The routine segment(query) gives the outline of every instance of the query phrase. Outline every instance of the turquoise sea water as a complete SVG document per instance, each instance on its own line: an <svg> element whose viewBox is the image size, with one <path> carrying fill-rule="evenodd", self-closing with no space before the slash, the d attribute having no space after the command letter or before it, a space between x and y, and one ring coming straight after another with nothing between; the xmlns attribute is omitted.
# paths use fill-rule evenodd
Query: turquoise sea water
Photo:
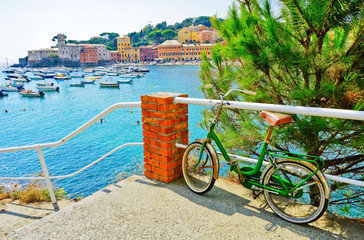
<svg viewBox="0 0 364 240"><path fill-rule="evenodd" d="M133 84L121 84L119 89L115 88L100 88L97 82L93 85L86 85L85 88L69 87L70 83L79 82L79 78L58 82L50 80L60 87L60 92L46 92L44 98L26 98L17 93L10 92L9 96L0 98L0 148L12 147L57 141L64 137L113 104L120 102L131 102L140 101L140 96L145 94L163 91L182 93L188 93L190 97L204 97L199 89L200 85L198 74L200 66L149 66L150 72L143 78L135 79ZM132 142L142 142L141 108L123 108L115 111L105 117L103 123L97 123L63 145L56 148L43 149L44 155L49 172L53 175L62 175L72 173L87 165L121 144ZM143 146L128 146L116 152L85 171L73 177L56 181L55 186L64 188L67 193L88 195L114 181L118 173L131 171L137 167L136 162L143 163ZM0 154L0 176L22 176L35 174L42 171L36 151L32 150ZM201 135L201 129L196 126L200 119L200 111L203 107L191 106L189 112L190 117L189 121L190 131L193 139ZM25 84L26 89L35 89L36 81ZM4 83L5 74L1 72L0 85ZM103 80L109 77L104 75Z"/></svg>

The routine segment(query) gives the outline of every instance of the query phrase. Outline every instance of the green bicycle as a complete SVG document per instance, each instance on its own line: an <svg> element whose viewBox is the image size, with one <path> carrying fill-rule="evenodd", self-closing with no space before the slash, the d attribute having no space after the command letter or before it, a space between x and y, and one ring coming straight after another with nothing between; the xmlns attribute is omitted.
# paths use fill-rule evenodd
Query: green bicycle
<svg viewBox="0 0 364 240"><path fill-rule="evenodd" d="M224 104L224 98L234 91L238 91L248 94L256 94L250 91L237 89L232 89L224 95L220 95L221 101L217 107L217 111L211 124L206 139L193 141L185 150L182 161L182 166L183 176L190 190L198 194L202 194L208 192L213 186L216 180L219 176L219 169L220 167L218 153L211 143L214 141L231 170L237 173L240 183L245 187L254 191L262 191L266 201L272 210L280 217L290 222L298 224L303 224L312 222L321 217L327 208L330 195L330 189L326 179L321 170L324 163L322 159L316 156L306 155L276 150L267 149L274 126L292 122L291 116L265 111L261 111L260 116L270 125L260 155L255 166L246 166L240 167L238 162L230 158L214 131ZM268 160L269 164L262 170L262 164L264 159Z"/></svg>

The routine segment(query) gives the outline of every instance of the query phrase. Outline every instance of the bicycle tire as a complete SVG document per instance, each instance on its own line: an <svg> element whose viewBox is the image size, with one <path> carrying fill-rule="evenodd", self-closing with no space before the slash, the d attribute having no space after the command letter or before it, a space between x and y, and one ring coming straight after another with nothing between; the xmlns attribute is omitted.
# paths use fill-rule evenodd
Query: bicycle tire
<svg viewBox="0 0 364 240"><path fill-rule="evenodd" d="M264 196L269 206L278 216L287 221L297 224L304 224L312 222L316 220L322 216L326 210L328 205L328 200L326 196L325 188L321 177L316 173L306 181L309 183L313 183L313 185L307 186L296 192L296 196L286 197L264 190ZM285 160L276 163L277 170L283 179L290 181L295 185L306 178L313 173L313 170L301 163L293 161ZM282 185L277 179L277 174L273 166L271 164L264 172L262 179L263 184L270 187L278 189L283 189Z"/></svg>
<svg viewBox="0 0 364 240"><path fill-rule="evenodd" d="M184 179L187 185L191 191L198 194L202 194L207 192L213 187L215 182L214 173L217 166L215 166L213 156L210 151L206 146L204 149L203 156L197 166L194 166L197 164L202 144L199 142L194 142L189 145L186 149L183 156L182 163L182 170Z"/></svg>

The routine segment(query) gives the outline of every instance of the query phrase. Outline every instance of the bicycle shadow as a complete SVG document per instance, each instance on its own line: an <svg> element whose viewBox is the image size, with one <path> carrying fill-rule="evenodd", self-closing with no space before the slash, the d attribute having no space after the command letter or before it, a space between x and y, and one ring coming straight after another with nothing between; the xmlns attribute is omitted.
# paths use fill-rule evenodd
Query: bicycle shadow
<svg viewBox="0 0 364 240"><path fill-rule="evenodd" d="M189 190L183 179L183 177L171 183L167 184L153 181L146 181L139 179L136 182L157 187L165 188L196 204L217 212L230 216L237 214L243 216L258 218L266 222L264 227L267 232L274 232L280 228L283 228L296 233L303 237L314 239L347 239L359 239L363 236L364 231L357 227L347 227L351 223L346 222L330 213L326 213L321 219L313 223L301 225L290 223L280 218L270 210L262 196L257 199L253 199L251 191L246 189L239 184L226 181L227 180L218 180L213 188L209 192L202 195L196 194Z"/></svg>

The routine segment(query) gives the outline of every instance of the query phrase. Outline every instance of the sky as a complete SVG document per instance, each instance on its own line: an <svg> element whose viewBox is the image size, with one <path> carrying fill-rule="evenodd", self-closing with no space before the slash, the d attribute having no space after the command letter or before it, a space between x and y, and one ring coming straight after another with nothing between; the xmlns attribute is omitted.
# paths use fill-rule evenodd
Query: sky
<svg viewBox="0 0 364 240"><path fill-rule="evenodd" d="M7 58L10 63L18 63L18 58L26 56L28 50L50 47L55 44L51 39L58 33L64 33L68 39L77 40L87 40L91 37L96 36L103 32L115 32L121 35L136 31L140 31L144 26L150 23L154 25L161 22L166 21L168 25L183 21L185 18L192 17L217 15L218 17L225 18L229 7L235 0L101 0L61 0L57 1L51 0L0 0L0 29L1 33L0 44L0 63L5 63Z"/></svg>

